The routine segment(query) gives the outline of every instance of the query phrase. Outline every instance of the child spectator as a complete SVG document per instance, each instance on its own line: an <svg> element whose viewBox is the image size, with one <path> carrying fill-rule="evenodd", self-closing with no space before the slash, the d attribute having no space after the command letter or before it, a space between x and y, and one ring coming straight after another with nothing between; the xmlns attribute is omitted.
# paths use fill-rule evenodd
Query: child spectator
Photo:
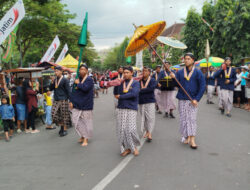
<svg viewBox="0 0 250 190"><path fill-rule="evenodd" d="M11 137L12 137L14 129L14 126L13 121L15 121L15 117L14 110L13 106L9 104L9 100L8 96L4 95L1 100L2 104L0 107L0 113L3 123L3 124L5 135L6 142L9 142ZM9 130L10 128L10 132L9 134Z"/></svg>
<svg viewBox="0 0 250 190"><path fill-rule="evenodd" d="M51 114L52 106L52 94L50 90L48 89L45 90L47 91L43 94L46 102L45 113L46 111L46 122L45 122L47 126L46 129L48 130L52 130L57 128L55 127L53 127L52 124L52 118Z"/></svg>

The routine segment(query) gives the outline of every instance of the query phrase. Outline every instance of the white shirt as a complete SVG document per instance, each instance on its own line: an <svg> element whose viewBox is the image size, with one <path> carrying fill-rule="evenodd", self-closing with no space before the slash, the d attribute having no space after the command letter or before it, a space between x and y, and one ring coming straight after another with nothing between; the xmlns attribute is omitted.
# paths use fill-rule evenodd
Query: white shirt
<svg viewBox="0 0 250 190"><path fill-rule="evenodd" d="M241 91L241 84L242 74L240 73L241 74L236 74L237 81L236 79L235 83L235 87L236 86L234 90L235 91ZM237 87L236 85L239 83L239 84Z"/></svg>

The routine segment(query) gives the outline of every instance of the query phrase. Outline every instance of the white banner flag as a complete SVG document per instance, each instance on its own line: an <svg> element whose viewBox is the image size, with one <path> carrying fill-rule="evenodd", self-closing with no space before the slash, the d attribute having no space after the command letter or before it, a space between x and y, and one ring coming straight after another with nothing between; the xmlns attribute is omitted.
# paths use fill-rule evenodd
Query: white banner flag
<svg viewBox="0 0 250 190"><path fill-rule="evenodd" d="M14 29L24 17L25 16L25 12L24 5L22 0L18 0L14 5L5 15L0 21L0 43L1 45L4 41Z"/></svg>
<svg viewBox="0 0 250 190"><path fill-rule="evenodd" d="M68 46L66 43L60 54L56 62L54 63L57 63L64 59L65 56L68 50Z"/></svg>
<svg viewBox="0 0 250 190"><path fill-rule="evenodd" d="M53 41L49 48L48 49L43 57L40 62L42 62L40 63L47 61L45 62L49 62L54 55L60 45L60 41L58 37L59 36L56 36Z"/></svg>
<svg viewBox="0 0 250 190"><path fill-rule="evenodd" d="M142 71L143 67L143 51L140 51L140 52L136 54L136 67L140 68Z"/></svg>

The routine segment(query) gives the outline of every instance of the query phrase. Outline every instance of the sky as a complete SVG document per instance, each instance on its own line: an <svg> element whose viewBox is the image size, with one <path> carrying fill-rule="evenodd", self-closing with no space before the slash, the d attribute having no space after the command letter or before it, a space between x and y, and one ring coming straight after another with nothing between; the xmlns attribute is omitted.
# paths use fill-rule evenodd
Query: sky
<svg viewBox="0 0 250 190"><path fill-rule="evenodd" d="M133 23L137 25L146 25L163 20L166 21L168 27L175 23L183 23L182 19L185 19L188 11L191 7L195 7L200 13L204 0L62 0L61 2L67 5L67 9L72 13L74 13L77 15L75 19L70 21L77 24L82 25L85 16L85 12L88 11L88 29L91 34L91 40L94 44L96 50L108 49L122 42L125 37L133 35L134 29Z"/></svg>

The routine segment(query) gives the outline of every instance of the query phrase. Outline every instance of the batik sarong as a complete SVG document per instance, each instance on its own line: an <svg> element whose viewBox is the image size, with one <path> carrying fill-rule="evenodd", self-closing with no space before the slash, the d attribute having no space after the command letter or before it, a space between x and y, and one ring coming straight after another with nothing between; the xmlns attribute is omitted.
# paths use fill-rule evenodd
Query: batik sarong
<svg viewBox="0 0 250 190"><path fill-rule="evenodd" d="M179 105L180 123L180 132L182 136L182 137L186 138L189 136L196 136L197 126L196 120L198 108L192 105L191 101L187 100L179 100Z"/></svg>
<svg viewBox="0 0 250 190"><path fill-rule="evenodd" d="M139 105L139 109L141 116L141 131L144 132L144 131L152 133L153 130L155 126L155 103L149 103L145 104L141 104Z"/></svg>
<svg viewBox="0 0 250 190"><path fill-rule="evenodd" d="M213 94L215 90L215 86L209 85L208 84L207 91L207 99L210 103L211 102L213 98Z"/></svg>
<svg viewBox="0 0 250 190"><path fill-rule="evenodd" d="M72 124L74 125L75 129L79 136L85 138L90 139L92 137L93 133L93 111L91 110L83 110L73 109L72 112Z"/></svg>
<svg viewBox="0 0 250 190"><path fill-rule="evenodd" d="M175 96L176 92L174 91L161 91L160 98L160 104L158 104L159 109L161 112L165 112L169 113L171 111L169 110L174 110L176 109Z"/></svg>
<svg viewBox="0 0 250 190"><path fill-rule="evenodd" d="M137 112L136 110L126 109L117 109L117 124L116 128L121 152L122 154L125 150L130 149L132 153L133 151L134 153L135 147L140 145L139 134L138 136L136 125L136 120Z"/></svg>
<svg viewBox="0 0 250 190"><path fill-rule="evenodd" d="M222 105L225 110L229 112L232 110L233 104L233 91L222 89L221 88L221 93Z"/></svg>
<svg viewBox="0 0 250 190"><path fill-rule="evenodd" d="M52 117L53 123L54 123L59 126L65 126L69 127L71 122L70 118L69 109L69 104L67 100L62 100L60 101L55 101L53 102L52 111Z"/></svg>

